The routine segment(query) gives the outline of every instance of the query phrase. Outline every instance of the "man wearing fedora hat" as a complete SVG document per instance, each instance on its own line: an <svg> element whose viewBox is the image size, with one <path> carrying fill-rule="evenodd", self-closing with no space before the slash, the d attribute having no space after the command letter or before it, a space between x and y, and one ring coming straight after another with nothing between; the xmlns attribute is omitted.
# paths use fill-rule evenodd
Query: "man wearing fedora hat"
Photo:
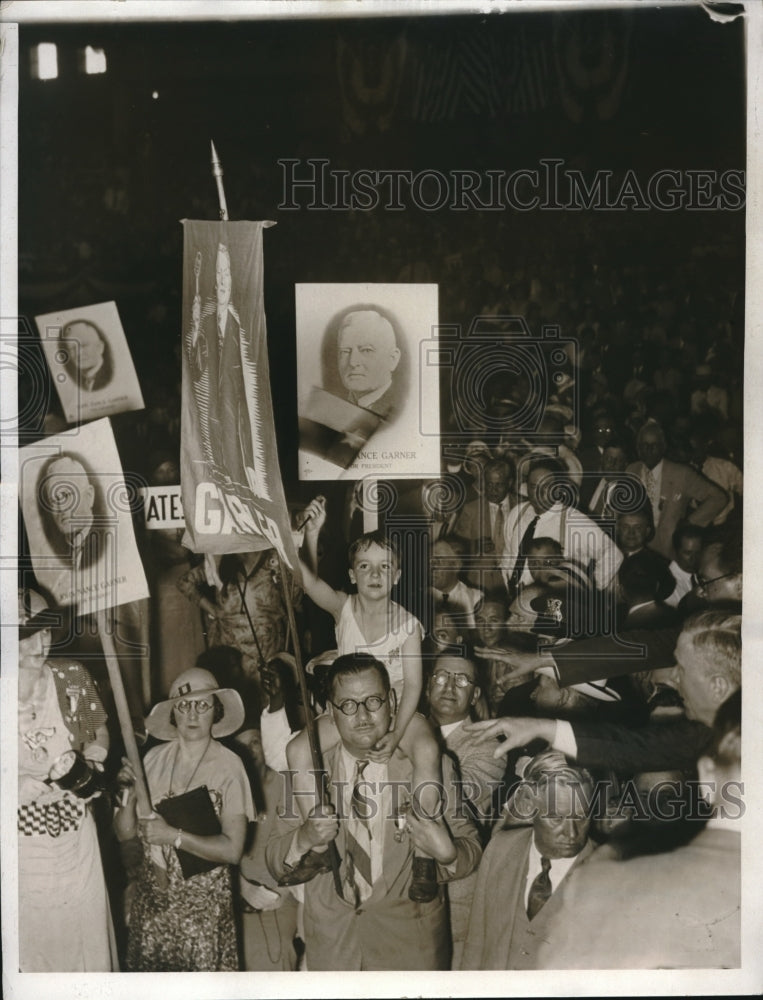
<svg viewBox="0 0 763 1000"><path fill-rule="evenodd" d="M127 963L131 971L236 971L239 967L233 909L230 866L237 864L242 856L248 822L255 819L249 782L240 758L217 741L240 730L246 714L239 694L231 688L220 688L211 673L196 666L179 675L172 684L169 699L154 706L145 723L148 734L164 742L147 753L144 762L149 794L156 811L147 817L138 817L130 765L125 764L119 777L129 790L115 820L118 839L125 841L139 834L144 844L143 860L130 912ZM184 820L178 818L189 793L200 799ZM172 823L157 813L171 813Z"/></svg>

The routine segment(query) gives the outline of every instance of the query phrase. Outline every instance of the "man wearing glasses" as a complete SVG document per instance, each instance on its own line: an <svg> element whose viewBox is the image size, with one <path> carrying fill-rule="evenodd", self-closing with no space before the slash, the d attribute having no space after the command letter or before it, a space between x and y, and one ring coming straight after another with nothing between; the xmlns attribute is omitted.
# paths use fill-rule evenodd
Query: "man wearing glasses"
<svg viewBox="0 0 763 1000"><path fill-rule="evenodd" d="M491 804L496 788L503 776L503 764L495 759L494 752L499 743L485 744L466 732L463 724L474 720L473 710L479 701L481 692L475 664L472 660L463 658L456 652L445 652L437 658L427 688L431 719L439 730L448 753L458 764L464 798L468 801L478 823L488 826L493 818Z"/></svg>
<svg viewBox="0 0 763 1000"><path fill-rule="evenodd" d="M456 650L443 653L436 660L427 687L431 721L438 727L447 753L457 764L465 807L488 839L494 818L493 803L501 786L505 765L504 758L495 759L494 752L500 744L497 739L484 741L465 730L464 723L472 722L473 710L480 698L477 670L474 661L459 656ZM452 968L459 969L477 875L476 871L462 879L451 882L448 886L453 951Z"/></svg>
<svg viewBox="0 0 763 1000"><path fill-rule="evenodd" d="M461 811L450 761L444 760L444 819L418 816L410 809L412 764L398 749L385 765L372 762L367 755L391 726L395 706L385 666L368 654L347 654L336 659L327 672L328 708L341 740L324 755L331 803L317 804L303 823L298 809L283 797L265 855L273 877L282 878L309 853L334 841L339 855L342 895L338 893L332 871L319 873L305 885L305 936L307 968L311 970L442 970L450 968L450 937L443 889L430 903L414 902L408 896L416 846L435 859L440 883L465 877L476 868L482 853L477 829Z"/></svg>

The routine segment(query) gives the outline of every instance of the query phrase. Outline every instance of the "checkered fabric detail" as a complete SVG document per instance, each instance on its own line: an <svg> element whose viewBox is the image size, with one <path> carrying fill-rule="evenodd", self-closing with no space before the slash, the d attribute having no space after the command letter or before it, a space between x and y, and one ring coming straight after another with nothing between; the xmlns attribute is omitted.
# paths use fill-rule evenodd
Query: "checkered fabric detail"
<svg viewBox="0 0 763 1000"><path fill-rule="evenodd" d="M88 807L85 802L76 798L68 796L60 800L42 805L35 803L18 806L18 831L23 836L48 835L55 838L62 833L79 829Z"/></svg>

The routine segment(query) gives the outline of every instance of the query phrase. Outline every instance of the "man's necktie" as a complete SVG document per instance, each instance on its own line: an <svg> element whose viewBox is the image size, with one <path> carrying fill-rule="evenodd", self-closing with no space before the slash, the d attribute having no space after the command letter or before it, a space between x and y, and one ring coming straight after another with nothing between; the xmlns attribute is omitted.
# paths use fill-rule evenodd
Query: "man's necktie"
<svg viewBox="0 0 763 1000"><path fill-rule="evenodd" d="M346 869L346 882L350 890L351 900L356 907L369 898L373 890L373 883L371 854L370 805L361 794L360 786L364 769L368 765L368 760L357 760L351 796L350 809L346 833L347 848Z"/></svg>
<svg viewBox="0 0 763 1000"><path fill-rule="evenodd" d="M654 525L657 526L660 514L659 503L660 497L656 478L652 470L647 468L645 478L645 486L652 510Z"/></svg>
<svg viewBox="0 0 763 1000"><path fill-rule="evenodd" d="M552 885L550 877L551 861L547 857L541 856L541 870L533 881L528 895L527 912L528 919L532 920L551 896L552 894Z"/></svg>
<svg viewBox="0 0 763 1000"><path fill-rule="evenodd" d="M535 528L539 519L539 515L536 515L526 529L522 537L519 548L519 553L511 577L511 582L515 590L517 588L525 567L527 556L527 549L533 539Z"/></svg>
<svg viewBox="0 0 763 1000"><path fill-rule="evenodd" d="M503 553L505 540L504 539L504 528L505 518L502 506L498 504L492 533L493 549L495 554L499 555Z"/></svg>

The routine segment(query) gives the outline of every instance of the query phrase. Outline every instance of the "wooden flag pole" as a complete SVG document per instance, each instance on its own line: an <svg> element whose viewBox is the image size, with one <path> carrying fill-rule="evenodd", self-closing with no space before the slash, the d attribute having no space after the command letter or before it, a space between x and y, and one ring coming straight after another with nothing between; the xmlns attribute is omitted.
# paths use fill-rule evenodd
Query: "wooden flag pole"
<svg viewBox="0 0 763 1000"><path fill-rule="evenodd" d="M297 677L305 712L305 727L308 739L316 784L320 800L324 804L331 804L328 792L327 777L317 732L316 721L311 711L306 676L302 660L291 593L287 571L280 553L278 551L279 572L297 672ZM335 889L339 896L343 898L343 890L340 869L341 862L335 840L328 843L327 855L333 874Z"/></svg>
<svg viewBox="0 0 763 1000"><path fill-rule="evenodd" d="M153 811L141 760L139 755L132 721L122 679L117 652L108 625L105 609L99 608L96 614L99 634L105 656L109 678L116 707L118 719L127 757L135 774L136 780L135 788L137 797L138 815L143 818L151 815Z"/></svg>
<svg viewBox="0 0 763 1000"><path fill-rule="evenodd" d="M317 733L316 722L310 711L309 696L304 668L302 663L293 605L285 567L281 554L277 552L279 571L297 671L297 677L305 710L306 729L319 798L323 804L330 804L325 769ZM216 182L219 202L220 221L228 221L229 217L223 184L223 169L213 141L211 139L211 154L212 172ZM340 870L341 863L335 841L328 843L327 856L332 870L335 888L338 895L343 897L343 891ZM253 634L254 629L250 620Z"/></svg>

